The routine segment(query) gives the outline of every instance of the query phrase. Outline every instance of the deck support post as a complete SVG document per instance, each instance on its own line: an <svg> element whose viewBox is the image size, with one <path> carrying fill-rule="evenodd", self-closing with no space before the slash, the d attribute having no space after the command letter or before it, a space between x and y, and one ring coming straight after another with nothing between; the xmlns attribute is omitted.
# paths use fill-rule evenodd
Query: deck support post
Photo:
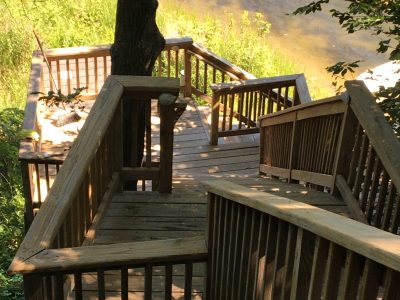
<svg viewBox="0 0 400 300"><path fill-rule="evenodd" d="M336 184L336 176L341 175L347 180L349 173L349 163L351 160L352 152L354 144L354 138L356 134L358 122L349 104L347 104L344 114L340 131L338 148L335 159L334 168L334 174L333 174L335 182L332 189L331 194L336 196L341 195L339 191Z"/></svg>
<svg viewBox="0 0 400 300"><path fill-rule="evenodd" d="M171 193L172 189L172 173L173 151L174 128L175 120L174 105L176 98L176 96L169 94L161 94L159 98L160 108L160 158L159 181L159 187L158 191L161 193Z"/></svg>
<svg viewBox="0 0 400 300"><path fill-rule="evenodd" d="M25 197L25 209L24 216L25 228L25 232L27 232L34 218L33 195L32 179L30 166L28 162L26 161L21 161L21 167L22 181L23 189ZM39 176L38 173L37 176Z"/></svg>
<svg viewBox="0 0 400 300"><path fill-rule="evenodd" d="M187 49L185 49L184 52L184 97L190 97L192 93L191 78L191 55Z"/></svg>
<svg viewBox="0 0 400 300"><path fill-rule="evenodd" d="M213 93L211 107L211 120L210 145L217 145L218 143L218 129L220 104L218 100L219 96L214 92Z"/></svg>
<svg viewBox="0 0 400 300"><path fill-rule="evenodd" d="M45 296L43 292L43 286L41 276L36 274L28 274L30 275L25 275L23 276L24 296L26 300L40 300L45 299Z"/></svg>

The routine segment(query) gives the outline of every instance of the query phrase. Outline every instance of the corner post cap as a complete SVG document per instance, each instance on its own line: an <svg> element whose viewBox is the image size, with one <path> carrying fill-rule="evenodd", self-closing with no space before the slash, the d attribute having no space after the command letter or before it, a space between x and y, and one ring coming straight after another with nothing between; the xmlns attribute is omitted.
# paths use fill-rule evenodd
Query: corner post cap
<svg viewBox="0 0 400 300"><path fill-rule="evenodd" d="M159 103L162 105L168 106L173 104L177 98L177 97L171 94L166 93L162 93L159 97Z"/></svg>

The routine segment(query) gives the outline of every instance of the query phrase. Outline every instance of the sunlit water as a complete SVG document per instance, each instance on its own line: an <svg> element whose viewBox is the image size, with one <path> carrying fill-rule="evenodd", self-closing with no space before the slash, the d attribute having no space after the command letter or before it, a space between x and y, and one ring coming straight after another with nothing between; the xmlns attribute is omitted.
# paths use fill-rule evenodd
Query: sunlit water
<svg viewBox="0 0 400 300"><path fill-rule="evenodd" d="M367 32L358 32L351 35L347 34L330 15L328 11L316 13L306 16L286 16L298 7L310 2L303 0L182 0L180 2L192 11L206 12L217 16L225 11L239 14L244 10L263 13L271 24L271 42L284 53L294 58L311 73L320 75L325 74L325 68L339 61L352 61L360 59L364 61L359 71L360 72L381 64L387 61L387 55L376 54L376 49L379 39ZM332 0L332 6L338 9L344 9L347 5L345 1Z"/></svg>

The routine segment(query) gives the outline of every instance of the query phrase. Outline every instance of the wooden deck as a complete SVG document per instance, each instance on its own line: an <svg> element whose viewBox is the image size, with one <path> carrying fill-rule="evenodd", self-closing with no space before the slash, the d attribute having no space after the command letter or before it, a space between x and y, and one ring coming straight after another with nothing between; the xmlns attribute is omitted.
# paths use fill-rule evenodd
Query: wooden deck
<svg viewBox="0 0 400 300"><path fill-rule="evenodd" d="M290 184L274 179L258 176L258 144L254 142L242 142L232 143L226 142L218 146L210 146L200 112L192 103L177 124L174 148L174 177L172 194L160 194L156 192L145 191L137 192L124 192L115 196L111 201L94 240L94 245L186 237L205 234L207 210L206 204L207 197L200 181L212 178L224 178L242 185L320 207L336 213L349 215L346 205L340 200L325 193L320 192L297 185ZM143 299L144 287L143 269L129 269L129 299ZM205 268L204 264L194 264L193 291L192 299L202 299ZM184 266L174 266L173 275L173 291L174 299L182 299L184 291ZM107 299L119 299L120 295L119 275L111 271L105 274L107 283L106 290ZM165 267L154 268L153 269L153 299L163 299ZM97 275L94 273L83 278L84 299L97 299Z"/></svg>

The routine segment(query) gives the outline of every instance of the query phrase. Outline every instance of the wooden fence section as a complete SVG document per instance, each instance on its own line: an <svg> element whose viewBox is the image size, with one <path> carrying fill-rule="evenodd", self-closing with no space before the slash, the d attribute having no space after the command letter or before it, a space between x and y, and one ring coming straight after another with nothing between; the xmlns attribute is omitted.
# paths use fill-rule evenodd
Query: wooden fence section
<svg viewBox="0 0 400 300"><path fill-rule="evenodd" d="M300 180L321 186L328 187L332 189L334 185L334 164L337 154L337 148L340 130L342 125L342 120L345 108L345 103L339 98L335 98L325 100L317 101L292 108L268 116L260 117L261 136L260 163L260 172L286 178L290 181L296 180Z"/></svg>
<svg viewBox="0 0 400 300"><path fill-rule="evenodd" d="M253 133L259 132L257 121L259 117L303 103L311 102L311 98L303 75L289 75L269 78L255 79L238 82L215 84L211 86L213 92L212 103L211 132L210 143L216 146L219 137L229 136Z"/></svg>
<svg viewBox="0 0 400 300"><path fill-rule="evenodd" d="M208 181L204 183L209 193L209 215L207 299L383 299L400 299L400 287L398 283L400 276L400 237L312 206L269 194L256 191L224 181Z"/></svg>
<svg viewBox="0 0 400 300"><path fill-rule="evenodd" d="M318 101L293 108L267 116L262 117L260 121L261 131L260 172L284 178L294 183L299 181L316 185L319 190L326 188L332 193L339 193L351 210L355 218L360 221L399 235L400 217L400 197L398 191L400 175L400 145L393 131L385 119L383 114L372 95L361 82L349 82L346 84L351 100L346 99L334 98Z"/></svg>

